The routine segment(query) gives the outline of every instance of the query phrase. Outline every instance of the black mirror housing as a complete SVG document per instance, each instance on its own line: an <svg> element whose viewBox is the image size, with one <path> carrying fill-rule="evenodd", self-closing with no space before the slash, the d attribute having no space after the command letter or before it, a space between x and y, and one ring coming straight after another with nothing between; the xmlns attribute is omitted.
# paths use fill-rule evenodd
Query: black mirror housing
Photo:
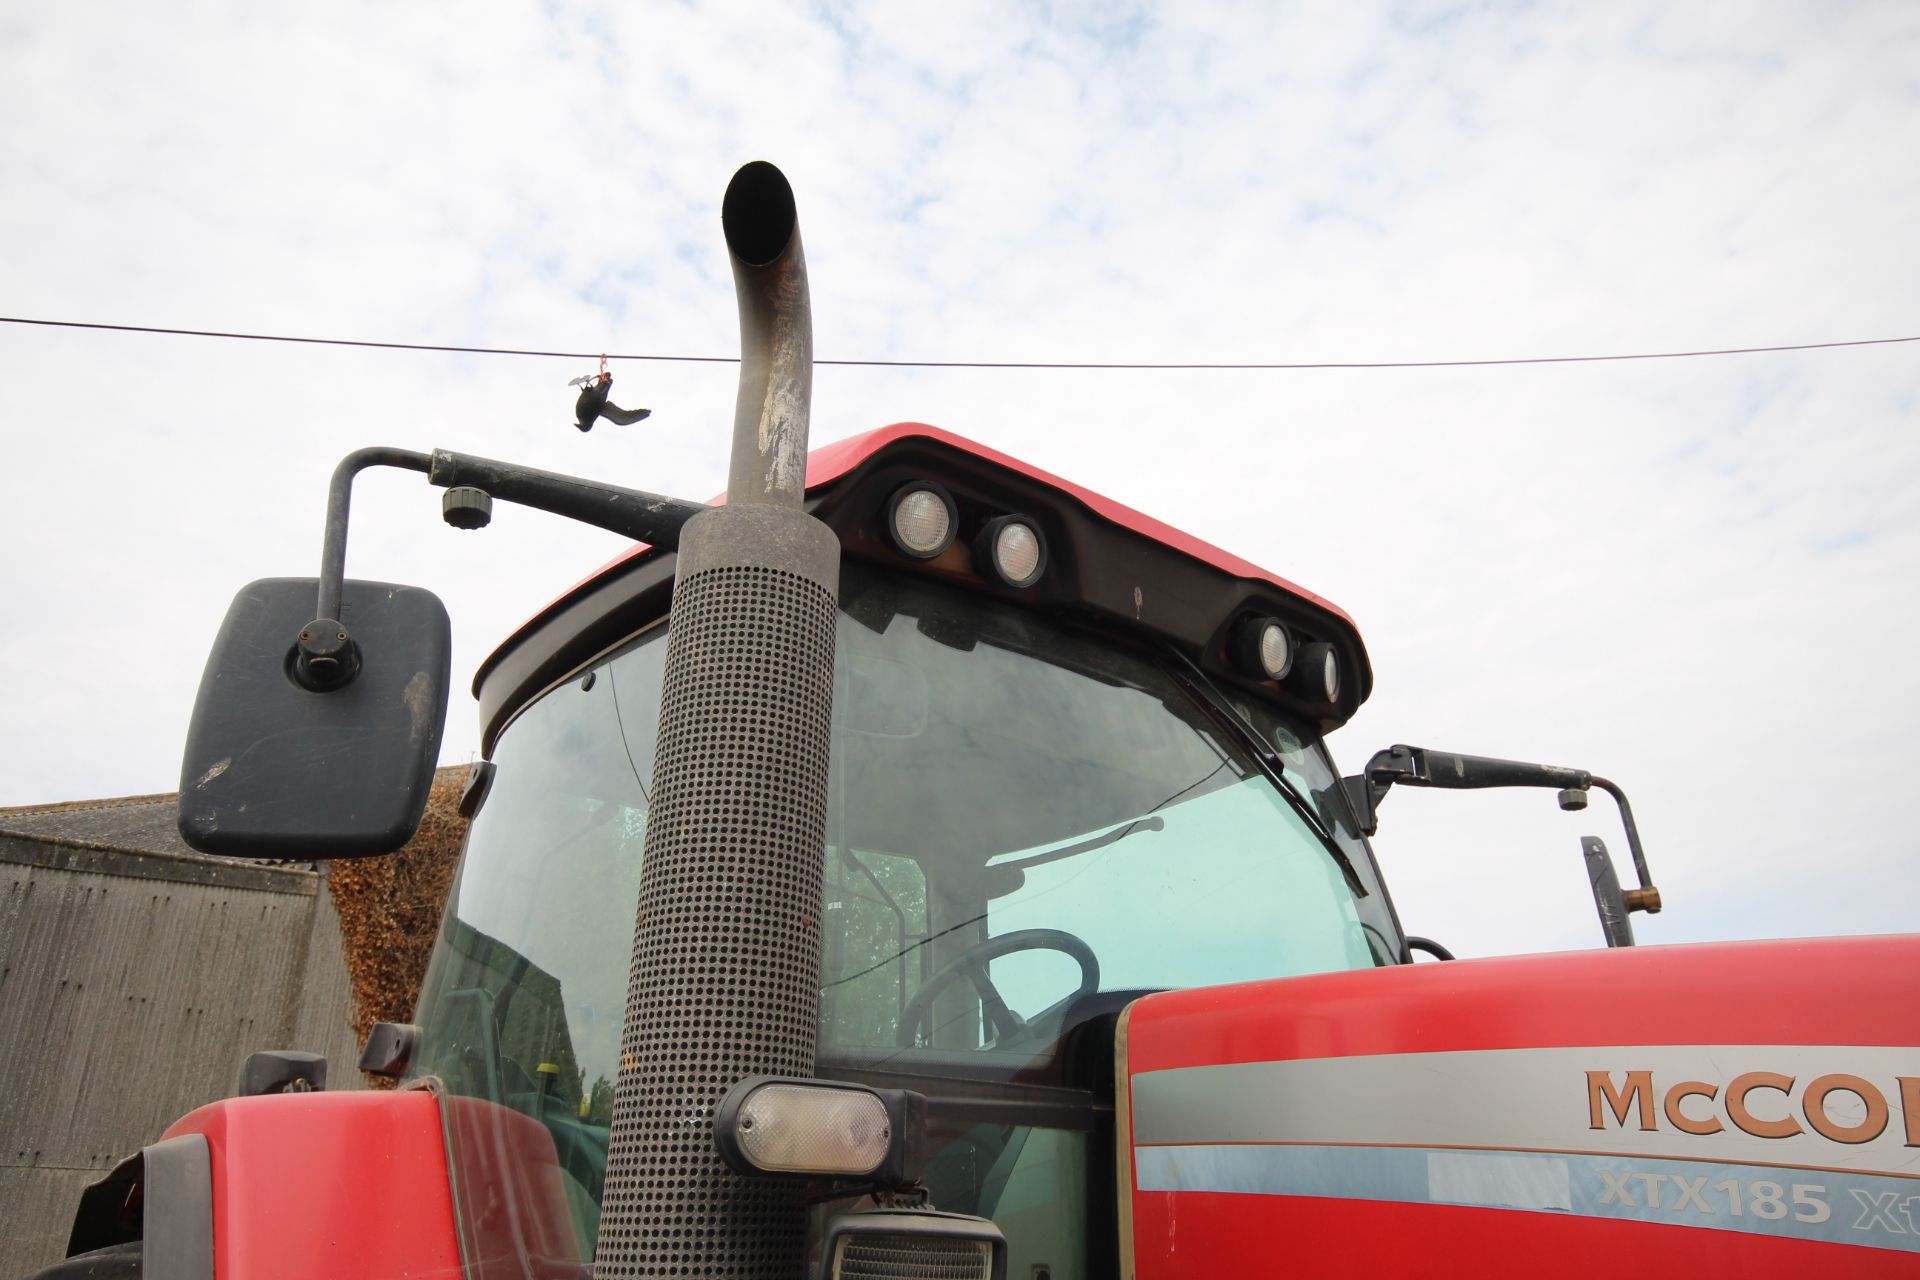
<svg viewBox="0 0 1920 1280"><path fill-rule="evenodd" d="M315 613L318 579L259 579L237 593L208 657L187 737L180 787L178 825L184 841L202 852L228 856L291 860L364 857L391 852L410 840L422 817L438 757L450 682L451 632L448 614L437 596L420 588L361 580L345 582L339 620L351 637L361 665L349 681L323 693L301 686L293 672L297 639Z"/></svg>

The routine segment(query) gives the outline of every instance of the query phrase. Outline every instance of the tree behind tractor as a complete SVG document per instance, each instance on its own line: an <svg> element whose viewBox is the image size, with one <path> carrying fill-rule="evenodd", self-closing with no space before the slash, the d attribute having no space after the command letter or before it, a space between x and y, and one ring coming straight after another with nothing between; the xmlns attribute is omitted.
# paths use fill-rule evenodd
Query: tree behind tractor
<svg viewBox="0 0 1920 1280"><path fill-rule="evenodd" d="M1061 479L934 427L900 423L808 454L811 330L794 197L778 170L756 163L736 174L722 212L741 305L743 356L727 501L712 507L443 451L360 450L334 474L320 579L267 579L240 592L210 656L182 767L181 830L197 848L242 856L377 856L401 845L420 820L448 692L448 619L427 591L343 577L351 479L376 464L425 472L457 526L484 526L493 501L520 502L618 531L644 544L557 600L506 642L475 677L484 746L462 806L474 821L412 1024L376 1026L361 1066L401 1082L392 1093L328 1093L303 1055L256 1054L238 1096L187 1115L83 1198L63 1273L192 1277L937 1277L1030 1280L1348 1271L1890 1275L1920 1268L1920 938L1635 948L1630 916L1662 907L1624 792L1592 772L1395 746L1342 779L1325 744L1372 690L1366 647L1345 613L1295 584ZM1549 788L1576 811L1597 788L1616 802L1637 883L1623 889L1603 841L1581 844L1607 950L1413 966L1412 951L1446 949L1403 932L1368 841L1392 786Z"/></svg>

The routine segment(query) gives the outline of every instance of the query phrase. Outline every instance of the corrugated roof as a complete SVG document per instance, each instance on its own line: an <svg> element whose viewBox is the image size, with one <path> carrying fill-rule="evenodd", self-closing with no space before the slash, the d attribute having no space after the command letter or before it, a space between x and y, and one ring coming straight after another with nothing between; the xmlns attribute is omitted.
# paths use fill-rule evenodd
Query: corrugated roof
<svg viewBox="0 0 1920 1280"><path fill-rule="evenodd" d="M169 793L0 808L0 833L54 844L173 857L221 863L313 870L314 860L270 860L217 857L192 850L181 838L176 826L177 793ZM436 770L436 784L464 776L469 766L459 765Z"/></svg>

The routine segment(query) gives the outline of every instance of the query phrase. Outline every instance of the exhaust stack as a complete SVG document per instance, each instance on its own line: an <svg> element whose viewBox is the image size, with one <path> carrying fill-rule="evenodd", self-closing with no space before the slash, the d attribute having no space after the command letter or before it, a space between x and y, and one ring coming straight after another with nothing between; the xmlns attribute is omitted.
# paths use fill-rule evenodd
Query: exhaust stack
<svg viewBox="0 0 1920 1280"><path fill-rule="evenodd" d="M714 1276L797 1280L804 1268L804 1207L797 1184L743 1178L724 1166L713 1141L713 1113L730 1086L747 1075L813 1075L820 962L817 915L821 898L839 545L828 528L802 511L811 383L811 327L805 269L791 188L776 167L756 161L734 175L722 209L740 307L742 357L728 503L691 518L681 531L658 737L595 1269L599 1278Z"/></svg>
<svg viewBox="0 0 1920 1280"><path fill-rule="evenodd" d="M733 265L741 330L741 362L728 490L728 504L762 503L799 509L802 502L809 431L812 371L812 332L809 290L792 189L778 169L766 162L751 162L736 173L723 200L722 223Z"/></svg>

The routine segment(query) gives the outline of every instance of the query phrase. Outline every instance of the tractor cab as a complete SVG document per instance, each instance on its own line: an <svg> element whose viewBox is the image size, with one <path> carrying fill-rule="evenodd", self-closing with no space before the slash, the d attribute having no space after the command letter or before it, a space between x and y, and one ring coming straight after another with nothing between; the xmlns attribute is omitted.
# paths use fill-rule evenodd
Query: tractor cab
<svg viewBox="0 0 1920 1280"><path fill-rule="evenodd" d="M1107 1269L1113 1245L1113 1035L1121 1009L1145 993L1395 964L1405 956L1398 924L1321 737L1365 696L1366 658L1350 622L1321 600L1133 513L945 432L906 425L872 433L815 456L807 507L842 539L823 879L815 920L820 959L818 1024L791 1029L815 1041L818 1075L926 1097L925 1189L932 1208L990 1218L1007 1236L1011 1274L1074 1276ZM673 555L648 548L622 559L548 608L489 660L476 681L485 727L484 789L420 999L410 1076L537 1121L556 1154L542 1205L564 1208L580 1258L590 1257L598 1225L666 660ZM790 939L691 939L686 964L740 945L769 968L782 964ZM501 1143L481 1129L455 1163L497 1161ZM1319 663L1310 680L1289 681L1301 661ZM732 1010L711 1011L720 1036Z"/></svg>

